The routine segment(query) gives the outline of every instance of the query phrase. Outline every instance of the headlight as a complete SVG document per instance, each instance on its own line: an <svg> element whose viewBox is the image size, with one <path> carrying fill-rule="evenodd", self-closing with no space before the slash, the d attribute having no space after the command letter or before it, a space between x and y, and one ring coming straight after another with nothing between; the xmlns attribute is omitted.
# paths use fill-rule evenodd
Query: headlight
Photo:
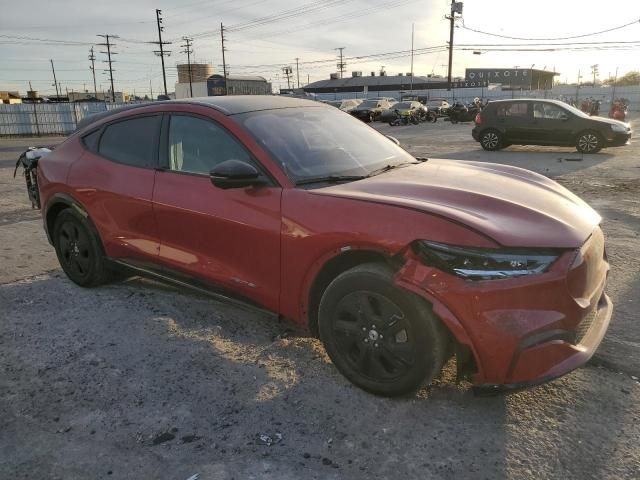
<svg viewBox="0 0 640 480"><path fill-rule="evenodd" d="M428 241L419 241L414 243L414 249L427 264L469 280L490 280L516 277L541 273L547 270L558 257L560 252L552 249L537 250L525 249L487 249L452 246Z"/></svg>
<svg viewBox="0 0 640 480"><path fill-rule="evenodd" d="M611 124L611 130L617 133L626 133L627 131L627 127L623 125L615 124Z"/></svg>

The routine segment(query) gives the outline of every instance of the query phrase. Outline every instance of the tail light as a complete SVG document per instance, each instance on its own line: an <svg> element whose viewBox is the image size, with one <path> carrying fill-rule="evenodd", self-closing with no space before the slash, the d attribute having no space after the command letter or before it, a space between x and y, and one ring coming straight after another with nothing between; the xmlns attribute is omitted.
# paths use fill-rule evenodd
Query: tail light
<svg viewBox="0 0 640 480"><path fill-rule="evenodd" d="M480 113L478 113L475 117L474 122L476 125L480 125L482 122L482 118Z"/></svg>

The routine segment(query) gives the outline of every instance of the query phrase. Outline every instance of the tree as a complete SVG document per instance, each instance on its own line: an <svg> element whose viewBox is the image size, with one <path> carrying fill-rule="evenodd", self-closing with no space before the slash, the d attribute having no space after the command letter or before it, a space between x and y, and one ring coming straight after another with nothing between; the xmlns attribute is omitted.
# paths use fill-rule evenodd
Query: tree
<svg viewBox="0 0 640 480"><path fill-rule="evenodd" d="M608 85L623 86L632 86L640 84L640 71L631 71L620 77L616 80L615 78L610 78L606 79L603 83Z"/></svg>

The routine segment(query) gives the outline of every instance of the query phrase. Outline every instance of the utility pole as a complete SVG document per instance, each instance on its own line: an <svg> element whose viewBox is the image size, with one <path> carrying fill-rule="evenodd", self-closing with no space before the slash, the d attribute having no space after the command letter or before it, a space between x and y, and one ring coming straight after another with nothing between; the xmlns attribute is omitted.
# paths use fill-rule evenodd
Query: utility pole
<svg viewBox="0 0 640 480"><path fill-rule="evenodd" d="M97 44L99 45L108 47L106 52L102 51L100 53L108 54L107 55L108 60L102 62L108 63L108 70L110 78L112 103L115 103L115 94L113 78L113 72L112 63L114 63L111 56L117 54L111 50L114 45L111 41L111 39L120 37L113 35L103 35L97 36L105 38L105 43Z"/></svg>
<svg viewBox="0 0 640 480"><path fill-rule="evenodd" d="M413 89L414 66L414 23L412 23L411 44L411 71L410 88L411 92Z"/></svg>
<svg viewBox="0 0 640 480"><path fill-rule="evenodd" d="M337 65L337 67L340 73L340 79L344 78L343 77L343 73L345 72L346 68L346 63L344 63L343 58L343 51L346 47L339 47L334 49L339 51L339 62Z"/></svg>
<svg viewBox="0 0 640 480"><path fill-rule="evenodd" d="M168 96L166 80L166 75L164 59L165 56L170 56L171 52L164 50L164 45L170 44L172 42L163 42L162 39L161 34L164 29L162 25L162 18L161 16L162 12L160 9L156 9L156 14L158 33L158 42L150 42L159 46L159 50L153 52L158 56L160 56L161 60L163 78L164 92L165 96Z"/></svg>
<svg viewBox="0 0 640 480"><path fill-rule="evenodd" d="M290 90L291 89L290 82L290 77L292 73L292 68L289 66L284 66L286 67L282 67L283 74L286 76L288 89Z"/></svg>
<svg viewBox="0 0 640 480"><path fill-rule="evenodd" d="M299 67L299 58L297 57L295 58L296 64L297 84L297 87L299 90L300 86Z"/></svg>
<svg viewBox="0 0 640 480"><path fill-rule="evenodd" d="M192 39L186 36L181 38L185 41L185 44L181 46L186 49L181 52L187 54L188 64L189 83L190 89L190 97L193 97L192 82L192 77L191 64L190 57L193 52L192 45Z"/></svg>
<svg viewBox="0 0 640 480"><path fill-rule="evenodd" d="M223 25L222 21L220 25L221 43L222 53L223 65L223 69L225 96L228 92L227 87L227 72L225 54L226 49L225 46L225 39L224 34L225 30L223 26Z"/></svg>
<svg viewBox="0 0 640 480"><path fill-rule="evenodd" d="M579 93L581 76L581 72L579 69L578 74L578 76L576 90L576 107L578 107L579 97Z"/></svg>
<svg viewBox="0 0 640 480"><path fill-rule="evenodd" d="M95 60L96 58L94 54L94 50L91 46L90 53L90 54L88 58L91 62L90 70L92 71L94 87L94 95L97 100L97 90L95 72Z"/></svg>
<svg viewBox="0 0 640 480"><path fill-rule="evenodd" d="M59 101L60 93L58 87L58 83L56 77L54 65L52 59L50 59L50 61L52 69L54 81L53 87L54 86L56 90L56 96L58 101Z"/></svg>
<svg viewBox="0 0 640 480"><path fill-rule="evenodd" d="M152 101L153 99L153 93L152 82L150 79L150 97Z"/></svg>
<svg viewBox="0 0 640 480"><path fill-rule="evenodd" d="M463 8L463 3L452 0L451 3L451 9L450 14L451 15L444 17L450 21L449 53L448 66L448 76L447 80L448 84L447 90L451 91L452 85L452 73L453 51L455 20L456 19L455 14L457 13L461 15Z"/></svg>
<svg viewBox="0 0 640 480"><path fill-rule="evenodd" d="M596 78L599 73L599 65L597 64L593 64L595 65L591 65L592 74L593 76L593 87L597 86L596 85Z"/></svg>

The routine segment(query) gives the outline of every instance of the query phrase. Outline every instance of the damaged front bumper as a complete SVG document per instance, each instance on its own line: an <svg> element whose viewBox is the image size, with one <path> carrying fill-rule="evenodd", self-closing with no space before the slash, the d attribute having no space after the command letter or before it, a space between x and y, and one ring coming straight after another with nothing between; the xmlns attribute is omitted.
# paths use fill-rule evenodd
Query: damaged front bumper
<svg viewBox="0 0 640 480"><path fill-rule="evenodd" d="M434 312L448 328L464 351L470 352L467 373L478 394L492 394L516 391L553 380L583 365L592 357L606 333L612 314L612 303L604 292L609 266L606 257L601 233L598 228L593 236L578 251L565 251L547 272L530 276L488 281L469 281L427 265L410 250L405 253L404 264L396 274L395 281L397 285L425 298L433 307ZM459 373L466 366L458 364Z"/></svg>

